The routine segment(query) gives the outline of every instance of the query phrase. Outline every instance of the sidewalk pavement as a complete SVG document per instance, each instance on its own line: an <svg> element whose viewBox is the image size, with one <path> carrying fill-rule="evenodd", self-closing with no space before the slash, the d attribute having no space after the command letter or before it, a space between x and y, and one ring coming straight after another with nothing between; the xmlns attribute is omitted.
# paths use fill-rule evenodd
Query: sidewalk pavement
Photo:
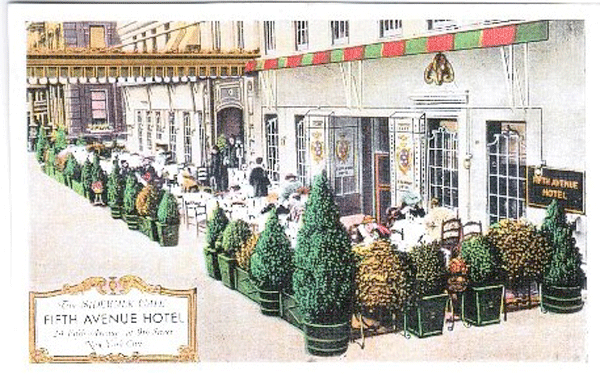
<svg viewBox="0 0 600 374"><path fill-rule="evenodd" d="M35 291L47 291L59 289L66 284L76 284L89 277L98 276L107 278L111 276L136 275L149 284L172 289L184 289L197 288L198 301L197 332L199 358L201 362L215 361L338 362L375 360L393 362L416 361L588 361L587 344L586 307L581 312L569 315L542 314L538 308L509 313L507 322L484 327L467 327L458 321L453 331L445 330L442 336L420 339L413 337L407 340L399 333L368 337L363 350L358 343L351 343L347 353L340 357L328 358L313 357L305 352L302 332L279 318L261 315L258 306L239 293L229 289L206 275L202 253L203 239L201 234L197 238L195 229L181 226L179 246L173 247L161 247L139 232L129 230L123 221L112 219L108 209L91 205L87 200L43 173L32 154L29 163L31 224L30 229L30 290Z"/></svg>

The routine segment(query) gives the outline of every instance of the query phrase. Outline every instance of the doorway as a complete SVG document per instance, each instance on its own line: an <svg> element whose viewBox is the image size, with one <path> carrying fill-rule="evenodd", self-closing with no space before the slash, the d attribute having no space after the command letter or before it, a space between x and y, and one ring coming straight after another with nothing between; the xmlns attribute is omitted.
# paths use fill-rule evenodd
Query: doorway
<svg viewBox="0 0 600 374"><path fill-rule="evenodd" d="M243 113L241 109L234 107L229 107L221 110L217 113L217 136L224 135L226 139L233 137L237 140L243 140Z"/></svg>

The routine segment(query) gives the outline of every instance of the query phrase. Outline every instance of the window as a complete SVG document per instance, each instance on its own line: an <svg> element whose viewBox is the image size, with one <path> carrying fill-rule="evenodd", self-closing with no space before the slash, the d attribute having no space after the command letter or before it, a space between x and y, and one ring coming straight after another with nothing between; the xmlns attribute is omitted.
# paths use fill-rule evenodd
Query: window
<svg viewBox="0 0 600 374"><path fill-rule="evenodd" d="M349 42L349 21L331 21L331 27L332 43L333 45L346 44Z"/></svg>
<svg viewBox="0 0 600 374"><path fill-rule="evenodd" d="M105 124L108 122L107 113L107 92L104 90L92 90L91 93L92 120L92 124Z"/></svg>
<svg viewBox="0 0 600 374"><path fill-rule="evenodd" d="M175 112L170 111L172 112L169 112L169 117L168 121L169 125L169 149L171 153L172 159L174 161L176 161L176 139L177 141L176 133L175 116Z"/></svg>
<svg viewBox="0 0 600 374"><path fill-rule="evenodd" d="M151 34L154 34L152 35L156 34L157 30L158 29L154 28L151 30Z"/></svg>
<svg viewBox="0 0 600 374"><path fill-rule="evenodd" d="M220 21L214 21L212 22L211 23L212 41L213 45L212 43L213 50L217 51L221 49L221 36L220 25Z"/></svg>
<svg viewBox="0 0 600 374"><path fill-rule="evenodd" d="M308 49L308 21L294 21L295 33L295 46L298 51L304 50Z"/></svg>
<svg viewBox="0 0 600 374"><path fill-rule="evenodd" d="M143 151L143 123L142 112L137 110L136 114L136 118L138 133L138 137L139 151Z"/></svg>
<svg viewBox="0 0 600 374"><path fill-rule="evenodd" d="M161 120L161 113L160 111L156 111L155 114L155 118L156 134L156 138L158 139L162 139L163 130L163 126Z"/></svg>
<svg viewBox="0 0 600 374"><path fill-rule="evenodd" d="M457 23L453 20L427 20L427 24L428 30L436 31L449 30L457 29Z"/></svg>
<svg viewBox="0 0 600 374"><path fill-rule="evenodd" d="M388 37L402 36L402 20L380 20L379 22L380 36L381 38Z"/></svg>
<svg viewBox="0 0 600 374"><path fill-rule="evenodd" d="M525 123L511 122L499 122L489 121L487 125L487 136L488 142L487 146L488 162L488 205L490 225L504 218L518 219L525 216L526 170L526 128Z"/></svg>
<svg viewBox="0 0 600 374"><path fill-rule="evenodd" d="M276 47L275 44L275 21L265 21L264 24L264 31L265 49L265 53L267 54L272 53L274 52Z"/></svg>
<svg viewBox="0 0 600 374"><path fill-rule="evenodd" d="M189 165L192 161L191 131L191 127L190 112L184 112L183 115L184 139L184 163Z"/></svg>
<svg viewBox="0 0 600 374"><path fill-rule="evenodd" d="M308 161L307 140L307 130L304 116L296 116L296 142L297 164L297 172L298 178L301 183L306 186L309 184L308 175L308 171L309 165Z"/></svg>
<svg viewBox="0 0 600 374"><path fill-rule="evenodd" d="M205 128L204 128L202 119L203 117L202 112L198 111L200 112L196 112L197 121L198 127L198 133L200 156L200 165L204 165L205 161L207 157L205 151L206 153L206 137Z"/></svg>
<svg viewBox="0 0 600 374"><path fill-rule="evenodd" d="M148 150L152 150L152 112L148 111L146 113L146 123L147 133L146 131L147 146Z"/></svg>
<svg viewBox="0 0 600 374"><path fill-rule="evenodd" d="M90 48L104 48L106 47L105 36L105 30L104 26L90 26L90 45L89 43Z"/></svg>
<svg viewBox="0 0 600 374"><path fill-rule="evenodd" d="M170 29L170 23L165 23L164 26L164 30L166 31Z"/></svg>
<svg viewBox="0 0 600 374"><path fill-rule="evenodd" d="M430 120L429 127L428 150L428 160L427 164L429 180L429 193L430 199L434 198L438 200L440 206L446 207L451 209L458 208L458 158L457 151L458 147L457 128L457 120Z"/></svg>
<svg viewBox="0 0 600 374"><path fill-rule="evenodd" d="M243 50L244 48L244 32L243 21L237 21L236 24L236 34L237 38L236 42L238 50Z"/></svg>
<svg viewBox="0 0 600 374"><path fill-rule="evenodd" d="M273 182L279 181L279 156L278 147L279 143L278 138L278 120L277 116L273 115L268 115L266 118L266 144L267 148L266 159L266 168L269 178Z"/></svg>

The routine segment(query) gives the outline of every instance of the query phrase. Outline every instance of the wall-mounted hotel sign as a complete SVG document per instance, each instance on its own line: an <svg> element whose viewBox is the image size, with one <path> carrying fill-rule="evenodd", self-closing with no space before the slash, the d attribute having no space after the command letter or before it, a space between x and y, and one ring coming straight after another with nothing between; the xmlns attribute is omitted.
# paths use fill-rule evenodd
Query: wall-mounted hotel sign
<svg viewBox="0 0 600 374"><path fill-rule="evenodd" d="M118 278L91 277L76 285L65 285L61 290L46 292L30 292L30 361L34 363L57 362L128 362L197 361L196 324L196 289L184 290L170 290L157 286L148 285L138 277L128 275Z"/></svg>
<svg viewBox="0 0 600 374"><path fill-rule="evenodd" d="M527 203L529 206L545 208L555 199L564 207L565 211L570 213L585 214L585 192L584 188L585 180L585 176L583 172L543 168L530 167L528 167L527 182L528 186L527 191Z"/></svg>

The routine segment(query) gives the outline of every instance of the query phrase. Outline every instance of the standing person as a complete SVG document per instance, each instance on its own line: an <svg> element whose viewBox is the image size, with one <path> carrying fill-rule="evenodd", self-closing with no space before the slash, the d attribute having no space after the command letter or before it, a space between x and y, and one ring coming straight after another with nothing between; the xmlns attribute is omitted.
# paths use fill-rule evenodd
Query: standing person
<svg viewBox="0 0 600 374"><path fill-rule="evenodd" d="M234 170L239 167L239 161L236 152L236 148L235 139L232 135L228 138L228 142L224 149L224 156L225 172L227 175L227 185L231 181L235 185Z"/></svg>
<svg viewBox="0 0 600 374"><path fill-rule="evenodd" d="M211 150L210 158L209 175L209 179L211 188L215 191L222 191L223 162L221 154L218 147L214 145Z"/></svg>
<svg viewBox="0 0 600 374"><path fill-rule="evenodd" d="M268 187L270 186L270 182L265 171L262 166L263 159L260 157L256 159L256 166L251 172L249 178L249 183L254 189L255 193L255 197L264 197L268 195Z"/></svg>

